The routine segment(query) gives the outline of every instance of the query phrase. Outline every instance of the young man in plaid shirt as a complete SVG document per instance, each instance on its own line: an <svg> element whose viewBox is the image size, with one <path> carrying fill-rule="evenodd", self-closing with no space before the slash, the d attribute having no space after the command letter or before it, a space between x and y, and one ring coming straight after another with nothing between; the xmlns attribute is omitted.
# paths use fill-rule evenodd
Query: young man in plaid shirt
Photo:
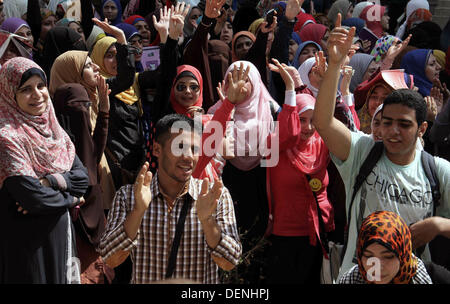
<svg viewBox="0 0 450 304"><path fill-rule="evenodd" d="M140 172L134 185L126 185L117 192L108 217L107 227L100 244L100 253L108 265L116 268L131 254L133 269L131 283L148 283L169 278L187 279L202 283L219 283L218 267L230 271L239 261L242 250L237 229L232 198L221 181L215 181L211 188L207 179L203 181L195 179L191 176L199 157L193 152L199 149L201 138L201 130L194 130L194 120L183 115L173 114L164 117L156 124L156 140L152 151L158 158L158 170L154 177L148 170L149 164L145 163ZM172 275L167 275L169 259L177 225L184 204L189 204L184 226L184 231L179 242L179 248L175 258L175 265ZM189 124L191 132L181 129L178 133L171 133L172 126L180 122ZM181 156L177 156L176 149L183 152Z"/></svg>

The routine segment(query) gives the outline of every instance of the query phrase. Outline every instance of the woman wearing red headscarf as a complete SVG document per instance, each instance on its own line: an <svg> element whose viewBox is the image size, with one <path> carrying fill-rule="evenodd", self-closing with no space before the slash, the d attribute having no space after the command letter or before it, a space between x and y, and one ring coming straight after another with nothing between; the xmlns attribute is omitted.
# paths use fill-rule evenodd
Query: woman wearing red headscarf
<svg viewBox="0 0 450 304"><path fill-rule="evenodd" d="M366 22L366 27L372 31L379 39L384 36L389 29L389 20L388 11L385 6L377 5L371 5L364 8L359 17Z"/></svg>
<svg viewBox="0 0 450 304"><path fill-rule="evenodd" d="M329 28L321 24L308 24L308 25L302 28L298 33L300 37L303 42L308 41L313 41L320 45L323 51L327 54L326 49L327 51L327 42L329 35Z"/></svg>
<svg viewBox="0 0 450 304"><path fill-rule="evenodd" d="M321 236L325 233L334 230L333 209L327 197L328 176L327 167L329 160L329 155L327 147L311 123L314 110L315 98L308 94L295 94L293 81L282 65L276 62L277 67L286 85L285 103L278 117L279 127L279 132L271 136L271 142L276 135L279 139L279 160L276 166L267 168L269 208L273 224L270 238L272 243L269 255L269 282L278 284L309 283L319 283L322 258L322 249L321 244L324 240Z"/></svg>

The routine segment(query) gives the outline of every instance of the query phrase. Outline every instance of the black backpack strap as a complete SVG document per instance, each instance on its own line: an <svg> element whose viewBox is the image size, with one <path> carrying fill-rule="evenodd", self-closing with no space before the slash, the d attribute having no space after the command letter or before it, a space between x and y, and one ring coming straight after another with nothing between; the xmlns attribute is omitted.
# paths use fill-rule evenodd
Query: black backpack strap
<svg viewBox="0 0 450 304"><path fill-rule="evenodd" d="M378 161L381 157L384 149L384 144L380 141L376 141L374 145L361 166L358 175L357 174L353 188L352 196L349 207L347 215L347 222L346 227L344 233L344 246L342 252L341 261L342 261L347 248L348 240L348 234L351 216L351 212L353 204L356 194L360 188L375 166Z"/></svg>
<svg viewBox="0 0 450 304"><path fill-rule="evenodd" d="M436 213L436 207L438 207L440 203L441 194L440 193L440 185L439 180L437 176L437 171L435 161L433 156L422 149L421 156L422 166L425 172L427 178L430 183L431 187L433 203L433 215L437 214Z"/></svg>
<svg viewBox="0 0 450 304"><path fill-rule="evenodd" d="M188 195L186 195L186 198L183 204L177 224L174 238L169 258L168 266L167 266L165 278L170 278L173 274L176 264L176 259L180 242L184 229L184 225L187 214L192 201L191 197Z"/></svg>
<svg viewBox="0 0 450 304"><path fill-rule="evenodd" d="M353 189L352 197L350 202L349 213L347 219L347 224L349 224L350 217L353 204L356 194L380 158L383 152L384 148L383 142L377 141L371 150L361 166L358 174L356 177Z"/></svg>

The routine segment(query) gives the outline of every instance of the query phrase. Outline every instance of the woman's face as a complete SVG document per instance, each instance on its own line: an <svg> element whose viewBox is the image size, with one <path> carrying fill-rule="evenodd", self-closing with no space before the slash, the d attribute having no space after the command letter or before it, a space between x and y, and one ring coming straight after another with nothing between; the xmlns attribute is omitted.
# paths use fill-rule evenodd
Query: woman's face
<svg viewBox="0 0 450 304"><path fill-rule="evenodd" d="M384 14L381 19L381 24L384 31L390 30L389 29L389 24L390 18L388 14L388 10L386 9Z"/></svg>
<svg viewBox="0 0 450 304"><path fill-rule="evenodd" d="M107 1L103 7L103 13L104 17L108 19L110 21L115 20L118 14L118 9L114 1Z"/></svg>
<svg viewBox="0 0 450 304"><path fill-rule="evenodd" d="M111 75L116 76L117 74L117 62L116 57L117 51L115 45L113 44L107 51L104 56L104 58L103 63L107 73Z"/></svg>
<svg viewBox="0 0 450 304"><path fill-rule="evenodd" d="M307 140L314 134L315 130L315 128L312 123L313 114L313 110L309 109L311 110L307 110L299 115L300 119L301 127L301 134L300 136L303 141Z"/></svg>
<svg viewBox="0 0 450 304"><path fill-rule="evenodd" d="M138 35L134 35L129 41L130 44L135 47L139 49L141 53L139 54L135 54L135 61L141 61L142 57L143 45L142 38Z"/></svg>
<svg viewBox="0 0 450 304"><path fill-rule="evenodd" d="M41 27L40 39L43 41L45 41L46 36L49 30L50 30L55 27L56 17L52 15L46 18L47 19L42 20Z"/></svg>
<svg viewBox="0 0 450 304"><path fill-rule="evenodd" d="M151 42L151 34L149 26L147 23L147 22L141 20L141 21L136 22L134 26L142 37L142 42L143 46L149 46Z"/></svg>
<svg viewBox="0 0 450 304"><path fill-rule="evenodd" d="M34 45L34 39L30 28L24 25L22 26L14 33L27 39L31 45Z"/></svg>
<svg viewBox="0 0 450 304"><path fill-rule="evenodd" d="M97 78L99 75L99 67L97 64L93 63L90 57L87 57L85 64L83 68L82 77L85 82L90 86L92 87L96 87L97 85Z"/></svg>
<svg viewBox="0 0 450 304"><path fill-rule="evenodd" d="M377 70L379 66L379 63L376 63L373 59L366 71L363 77L363 82L369 79Z"/></svg>
<svg viewBox="0 0 450 304"><path fill-rule="evenodd" d="M320 86L322 79L322 78L317 71L316 73L314 66L310 71L308 75L310 82L310 84L314 87L318 89Z"/></svg>
<svg viewBox="0 0 450 304"><path fill-rule="evenodd" d="M45 82L40 76L34 75L27 80L21 87L17 89L16 96L16 101L20 109L29 115L38 116L42 115L45 111L47 107L49 99L48 89Z"/></svg>
<svg viewBox="0 0 450 304"><path fill-rule="evenodd" d="M329 36L330 32L331 31L327 30L322 38L320 42L320 45L326 56L327 52L327 43Z"/></svg>
<svg viewBox="0 0 450 304"><path fill-rule="evenodd" d="M190 13L188 22L192 25L193 28L197 28L198 24L197 25L197 20L201 15L202 17L202 12L197 8L193 8Z"/></svg>
<svg viewBox="0 0 450 304"><path fill-rule="evenodd" d="M372 123L371 128L373 136L375 141L380 141L382 140L381 131L380 133L381 119L381 111L379 111L375 116Z"/></svg>
<svg viewBox="0 0 450 304"><path fill-rule="evenodd" d="M439 78L439 73L441 69L441 67L433 54L430 54L427 64L425 68L425 74L428 80L432 82L437 79Z"/></svg>
<svg viewBox="0 0 450 304"><path fill-rule="evenodd" d="M300 65L308 59L314 57L317 52L318 52L318 48L315 45L311 44L312 45L308 45L302 49L298 58L299 63Z"/></svg>
<svg viewBox="0 0 450 304"><path fill-rule="evenodd" d="M175 83L174 92L174 96L177 102L182 106L186 108L191 106L195 104L198 99L200 95L200 87L198 81L192 77L187 76L181 78Z"/></svg>
<svg viewBox="0 0 450 304"><path fill-rule="evenodd" d="M0 65L2 65L7 61L10 59L17 57L20 57L21 55L16 47L13 42L10 42L5 52L1 58L0 61Z"/></svg>
<svg viewBox="0 0 450 304"><path fill-rule="evenodd" d="M291 63L294 59L294 57L299 45L294 41L296 40L290 39L289 42L289 60Z"/></svg>
<svg viewBox="0 0 450 304"><path fill-rule="evenodd" d="M376 243L372 243L371 245L367 246L362 255L362 259L361 261L368 276L367 278L372 281L376 284L389 284L397 274L400 268L400 261L396 255L391 251L384 246L380 244ZM378 264L380 269L376 269ZM370 274L371 278L368 278Z"/></svg>
<svg viewBox="0 0 450 304"><path fill-rule="evenodd" d="M353 10L354 12L354 7L352 4L349 8L345 17L343 20L344 20L348 18L352 18Z"/></svg>
<svg viewBox="0 0 450 304"><path fill-rule="evenodd" d="M370 116L373 117L373 115L378 107L380 105L384 102L385 98L390 94L389 90L382 86L378 86L373 90L368 99L368 111Z"/></svg>
<svg viewBox="0 0 450 304"><path fill-rule="evenodd" d="M220 40L228 44L229 44L232 42L233 34L233 30L232 25L228 20L222 28L220 36Z"/></svg>
<svg viewBox="0 0 450 304"><path fill-rule="evenodd" d="M77 22L72 22L69 24L69 28L70 28L74 30L79 34L81 35L83 41L86 42L86 41L83 29L82 28Z"/></svg>
<svg viewBox="0 0 450 304"><path fill-rule="evenodd" d="M253 43L253 42L249 37L245 36L241 36L236 40L235 47L235 53L237 57L239 60L243 60L245 56L248 52L251 47L252 47Z"/></svg>

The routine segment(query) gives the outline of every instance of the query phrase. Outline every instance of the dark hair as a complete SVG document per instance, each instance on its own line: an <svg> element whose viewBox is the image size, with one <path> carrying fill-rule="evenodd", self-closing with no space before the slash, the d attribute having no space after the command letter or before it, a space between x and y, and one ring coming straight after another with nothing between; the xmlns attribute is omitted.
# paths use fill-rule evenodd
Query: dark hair
<svg viewBox="0 0 450 304"><path fill-rule="evenodd" d="M201 135L202 133L202 124L196 125L193 119L185 115L177 114L168 114L160 119L155 126L155 141L160 144L164 144L170 136L171 132L170 131L173 125L178 122L186 122L189 126L190 130L195 132Z"/></svg>
<svg viewBox="0 0 450 304"><path fill-rule="evenodd" d="M412 90L408 89L400 89L394 91L386 97L383 103L383 108L382 113L383 113L385 106L392 104L400 104L415 110L416 116L416 120L419 126L424 122L426 118L427 108L426 103L424 99L421 94Z"/></svg>
<svg viewBox="0 0 450 304"><path fill-rule="evenodd" d="M29 79L33 76L39 76L47 85L47 79L45 73L41 70L37 68L34 67L29 69L22 74L22 77L18 87L19 88Z"/></svg>

